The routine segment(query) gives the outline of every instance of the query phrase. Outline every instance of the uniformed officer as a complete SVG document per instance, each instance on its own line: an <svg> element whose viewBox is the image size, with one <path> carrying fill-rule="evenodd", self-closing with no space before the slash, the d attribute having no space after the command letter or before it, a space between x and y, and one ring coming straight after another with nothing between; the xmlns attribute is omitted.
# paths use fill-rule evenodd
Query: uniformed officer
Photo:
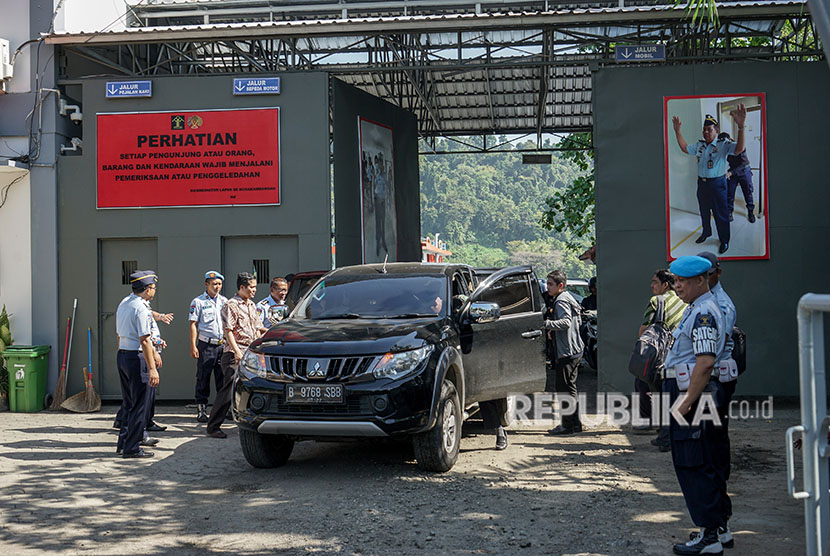
<svg viewBox="0 0 830 556"><path fill-rule="evenodd" d="M288 283L284 278L278 277L274 277L270 284L270 294L265 298L257 303L257 310L261 315L263 326L269 328L285 318L288 312L288 307L285 300L288 292Z"/></svg>
<svg viewBox="0 0 830 556"><path fill-rule="evenodd" d="M146 424L146 400L148 387L156 387L160 381L156 363L156 354L151 338L153 317L147 303L154 298L158 278L153 270L137 271L129 276L133 293L119 303L116 315L116 325L119 342L119 349L117 355L117 365L121 382L122 398L124 402L124 413L118 439L117 450L121 452L124 458L142 458L154 456L152 452L144 451L140 446Z"/></svg>
<svg viewBox="0 0 830 556"><path fill-rule="evenodd" d="M197 360L195 399L197 406L197 422L207 422L208 418L206 409L210 391L210 379L213 374L216 392L220 391L223 381L223 376L220 362L222 353L223 333L221 310L227 300L221 293L224 277L218 271L208 271L205 275L205 292L192 300L189 311L191 356Z"/></svg>
<svg viewBox="0 0 830 556"><path fill-rule="evenodd" d="M719 381L716 363L721 355L725 344L724 319L716 298L708 289L708 272L712 265L707 259L696 256L683 256L674 261L669 269L677 278L675 286L676 293L688 306L680 322L673 332L674 343L666 359L663 390L669 394L672 407L685 419L680 423L673 413L670 422L670 440L674 468L692 520L703 531L687 542L674 545L674 554L723 554L723 543L729 544L733 542L726 528L729 506L725 477L721 463L723 447L720 426L715 420L724 404L724 395ZM714 406L699 407L703 394Z"/></svg>
<svg viewBox="0 0 830 556"><path fill-rule="evenodd" d="M707 114L704 120L703 131L703 138L692 145L688 144L683 137L681 130L682 123L678 116L673 116L672 122L677 142L681 151L697 159L698 170L697 195L702 224L702 232L696 243L703 243L712 233L710 219L714 216L720 242L718 253L722 254L728 249L730 238L730 231L726 181L727 159L729 155L742 153L745 149L745 133L746 107L741 103L731 114L738 128L737 143L725 139L717 140L719 129L717 120L712 116Z"/></svg>
<svg viewBox="0 0 830 556"><path fill-rule="evenodd" d="M733 221L734 202L737 188L740 185L745 202L747 211L747 219L750 223L754 223L756 219L754 212L755 205L753 195L752 169L745 149L744 152L728 156L727 159L729 165L729 169L727 173L727 200L730 222ZM722 139L732 140L728 133L723 132L719 134L718 138Z"/></svg>

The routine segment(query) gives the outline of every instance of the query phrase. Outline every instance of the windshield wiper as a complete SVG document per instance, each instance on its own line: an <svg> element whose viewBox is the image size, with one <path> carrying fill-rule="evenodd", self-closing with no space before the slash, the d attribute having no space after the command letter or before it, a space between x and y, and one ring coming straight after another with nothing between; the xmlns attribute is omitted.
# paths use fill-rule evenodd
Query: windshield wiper
<svg viewBox="0 0 830 556"><path fill-rule="evenodd" d="M390 315L385 315L381 318L396 319L410 318L431 317L437 317L438 315L434 313L402 313L404 314Z"/></svg>
<svg viewBox="0 0 830 556"><path fill-rule="evenodd" d="M343 314L330 315L326 315L318 317L313 320L318 320L341 319L359 319L364 317L356 313L345 313Z"/></svg>

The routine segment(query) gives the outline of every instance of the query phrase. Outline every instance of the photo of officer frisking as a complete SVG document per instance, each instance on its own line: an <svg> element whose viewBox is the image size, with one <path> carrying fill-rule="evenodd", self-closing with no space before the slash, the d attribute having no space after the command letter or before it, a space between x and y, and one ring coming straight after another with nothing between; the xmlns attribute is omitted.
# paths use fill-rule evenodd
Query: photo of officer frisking
<svg viewBox="0 0 830 556"><path fill-rule="evenodd" d="M668 259L672 260L706 250L716 253L720 259L769 259L765 93L753 93L745 95L719 95L664 97L664 122L667 236Z"/></svg>

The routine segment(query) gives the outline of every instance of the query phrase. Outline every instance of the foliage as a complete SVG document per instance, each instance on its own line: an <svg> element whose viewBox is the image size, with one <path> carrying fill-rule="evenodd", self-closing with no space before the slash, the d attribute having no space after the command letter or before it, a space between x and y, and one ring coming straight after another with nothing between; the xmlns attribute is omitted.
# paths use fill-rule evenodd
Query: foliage
<svg viewBox="0 0 830 556"><path fill-rule="evenodd" d="M710 29L716 29L719 25L719 20L716 0L675 0L675 6L679 5L685 2L686 6L686 17L691 16L692 23L696 24L700 27L704 27L704 18Z"/></svg>
<svg viewBox="0 0 830 556"><path fill-rule="evenodd" d="M511 264L533 264L540 276L555 268L562 268L571 276L592 275L592 265L578 261L575 256L590 246L566 229L551 232L540 226L546 199L571 184L582 173L576 163L565 155L555 154L550 165L522 164L521 152L462 154L471 148L440 139L434 148L439 151L454 150L458 153L421 156L421 206L422 236L440 233L440 239L446 242L453 255L450 260L469 264L476 267L499 267ZM535 149L535 143L520 145L525 149ZM513 150L507 146L502 146L503 150Z"/></svg>
<svg viewBox="0 0 830 556"><path fill-rule="evenodd" d="M539 221L541 226L545 229L567 234L566 243L569 249L576 251L586 244L593 244L595 240L595 211L593 150L579 150L592 146L592 133L587 132L570 134L558 144L561 148L574 150L564 150L561 155L564 160L572 162L579 172L567 186L562 189L555 191L553 195L545 199L545 208Z"/></svg>

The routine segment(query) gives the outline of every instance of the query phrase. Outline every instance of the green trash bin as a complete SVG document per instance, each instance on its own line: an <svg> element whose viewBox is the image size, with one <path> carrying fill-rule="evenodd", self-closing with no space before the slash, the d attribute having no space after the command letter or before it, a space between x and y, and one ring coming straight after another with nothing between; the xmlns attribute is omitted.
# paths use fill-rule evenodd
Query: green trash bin
<svg viewBox="0 0 830 556"><path fill-rule="evenodd" d="M36 412L44 409L47 382L48 364L48 355L52 346L38 345L34 346L20 345L13 345L6 348L3 355L6 361L9 383L9 404L11 412Z"/></svg>

